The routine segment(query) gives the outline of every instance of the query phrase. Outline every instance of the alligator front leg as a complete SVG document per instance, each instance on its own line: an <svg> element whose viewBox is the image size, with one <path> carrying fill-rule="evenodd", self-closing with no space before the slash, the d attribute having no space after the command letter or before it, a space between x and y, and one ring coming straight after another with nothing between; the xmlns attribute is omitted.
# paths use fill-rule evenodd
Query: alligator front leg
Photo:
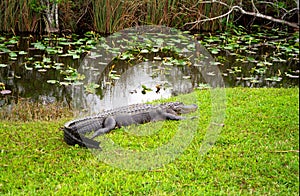
<svg viewBox="0 0 300 196"><path fill-rule="evenodd" d="M176 115L168 113L164 113L165 116L167 120L177 120L178 121L179 120L183 120L187 118L185 117Z"/></svg>
<svg viewBox="0 0 300 196"><path fill-rule="evenodd" d="M101 128L95 131L95 132L91 138L92 139L93 139L98 136L103 134L107 133L112 130L115 129L116 125L116 120L112 117L107 117L104 121L104 128Z"/></svg>
<svg viewBox="0 0 300 196"><path fill-rule="evenodd" d="M158 117L158 120L177 120L177 121L180 120L184 120L188 118L186 117L176 115L176 112L175 114L172 112L168 111L166 112L161 112L160 115L162 118L160 119ZM194 119L198 117L192 117L189 119Z"/></svg>
<svg viewBox="0 0 300 196"><path fill-rule="evenodd" d="M187 118L180 116L165 112L162 113L162 114L166 120L182 120Z"/></svg>
<svg viewBox="0 0 300 196"><path fill-rule="evenodd" d="M152 121L156 121L169 120L178 120L176 121L180 120L187 119L184 117L176 115L177 114L173 111L167 111L167 112L160 110L156 110L156 111L151 113L150 115L152 118L151 122Z"/></svg>

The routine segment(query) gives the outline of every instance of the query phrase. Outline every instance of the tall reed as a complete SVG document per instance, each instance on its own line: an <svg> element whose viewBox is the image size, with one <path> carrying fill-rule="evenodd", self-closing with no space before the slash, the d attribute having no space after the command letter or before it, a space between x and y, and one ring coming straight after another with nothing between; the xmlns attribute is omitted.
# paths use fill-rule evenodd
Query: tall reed
<svg viewBox="0 0 300 196"><path fill-rule="evenodd" d="M79 29L83 31L88 30L94 30L101 33L112 33L125 28L140 25L145 25L149 24L156 25L164 25L177 28L204 31L213 31L225 29L229 24L235 22L236 18L233 12L226 17L215 20L209 20L203 23L189 24L185 24L198 20L211 18L222 15L229 11L231 5L239 5L240 1L236 0L205 1L203 0L78 0L74 1L68 0L59 0L59 18L61 30L69 29L74 32ZM45 26L42 13L42 8L39 0L0 0L0 31L26 31L37 32ZM283 0L276 3L270 3L263 1L253 0L258 10L267 15L273 15L277 17L282 16L282 10L290 10L295 7L296 2L293 0ZM253 10L251 1L245 1L242 6L246 10ZM296 14L290 13L285 15L286 18L292 18ZM247 20L254 20L250 16ZM221 3L227 3L228 7Z"/></svg>
<svg viewBox="0 0 300 196"><path fill-rule="evenodd" d="M100 32L105 33L111 33L121 29L122 27L121 25L120 27L121 20L120 22L123 12L125 8L124 1L122 0L93 0L92 2L93 6L94 24L95 29Z"/></svg>
<svg viewBox="0 0 300 196"><path fill-rule="evenodd" d="M41 15L33 10L31 6L34 1L32 0L4 0L0 2L0 31L13 31L28 32L32 32L37 31L38 23L41 22Z"/></svg>
<svg viewBox="0 0 300 196"><path fill-rule="evenodd" d="M185 23L202 19L215 17L224 13L224 6L217 3L207 3L197 0L122 0L93 0L94 25L96 30L103 33L111 33L116 31L122 29L136 25L144 25L148 24L157 25L163 25L181 28L197 30L210 31L220 30L225 28L227 23L232 21L233 17L205 22L194 25L184 26ZM223 2L231 5L234 0L220 0Z"/></svg>

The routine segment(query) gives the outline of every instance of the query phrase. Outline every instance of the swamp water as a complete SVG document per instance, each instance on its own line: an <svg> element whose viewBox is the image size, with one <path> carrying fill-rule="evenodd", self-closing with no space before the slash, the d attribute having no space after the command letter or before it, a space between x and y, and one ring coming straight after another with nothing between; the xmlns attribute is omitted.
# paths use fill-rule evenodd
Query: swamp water
<svg viewBox="0 0 300 196"><path fill-rule="evenodd" d="M88 33L81 37L76 35L43 37L23 36L10 36L4 35L0 36L0 108L17 102L21 97L47 104L54 102L62 102L67 104L72 108L75 102L75 106L84 110L88 108L88 114L96 113L102 110L125 105L144 102L190 92L197 88L210 88L203 76L203 63L199 60L191 60L186 58L195 46L187 36L174 30L174 32L150 33L150 37L127 32L126 36L116 33L109 39L100 36L92 32ZM211 55L205 54L210 65L219 68L226 87L242 86L247 87L289 87L298 86L299 78L299 38L294 35L282 35L273 32L274 35L270 36L264 34L252 35L245 34L239 35L229 35L223 34L215 36L202 36L199 42L205 49L201 49L201 53L210 52ZM212 71L205 71L206 75L213 77L219 74ZM78 98L76 102L74 97Z"/></svg>

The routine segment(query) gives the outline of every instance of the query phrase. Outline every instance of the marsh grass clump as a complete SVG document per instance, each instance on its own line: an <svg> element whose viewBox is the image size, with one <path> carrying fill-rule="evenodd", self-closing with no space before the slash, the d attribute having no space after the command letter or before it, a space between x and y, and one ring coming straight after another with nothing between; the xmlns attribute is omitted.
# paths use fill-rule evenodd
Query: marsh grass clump
<svg viewBox="0 0 300 196"><path fill-rule="evenodd" d="M56 102L44 104L39 102L33 102L28 99L20 98L22 99L18 99L15 103L8 105L6 105L0 108L0 120L19 121L47 121L70 117L72 116L72 112L68 106L61 102Z"/></svg>

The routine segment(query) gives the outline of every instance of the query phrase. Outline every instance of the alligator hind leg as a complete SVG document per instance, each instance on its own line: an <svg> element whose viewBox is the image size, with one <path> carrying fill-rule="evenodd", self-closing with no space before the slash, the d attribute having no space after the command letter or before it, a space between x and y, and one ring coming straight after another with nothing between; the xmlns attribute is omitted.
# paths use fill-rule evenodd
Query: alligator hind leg
<svg viewBox="0 0 300 196"><path fill-rule="evenodd" d="M116 127L116 120L112 117L107 117L104 121L104 128L101 128L95 131L95 132L91 138L92 139L93 139L98 136L103 134L107 133L112 130Z"/></svg>

